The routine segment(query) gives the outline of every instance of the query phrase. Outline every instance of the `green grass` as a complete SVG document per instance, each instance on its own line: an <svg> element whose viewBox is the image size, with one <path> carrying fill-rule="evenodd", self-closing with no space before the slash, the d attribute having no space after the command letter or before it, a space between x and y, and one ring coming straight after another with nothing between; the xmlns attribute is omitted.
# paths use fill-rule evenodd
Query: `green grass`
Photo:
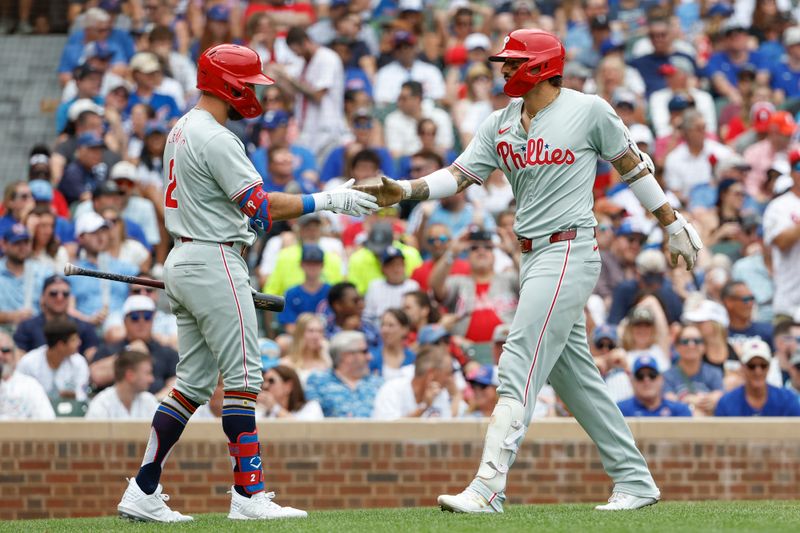
<svg viewBox="0 0 800 533"><path fill-rule="evenodd" d="M121 531L130 533L187 531L270 532L342 532L395 531L406 533L427 532L542 532L668 532L719 532L724 531L753 532L800 532L800 501L749 501L745 502L667 502L633 512L600 513L587 504L509 506L504 515L458 515L440 512L438 508L361 510L312 512L308 519L261 522L231 522L221 514L196 515L193 523L177 525L136 523L114 517L82 519L62 519L0 522L0 531L49 532L98 532Z"/></svg>

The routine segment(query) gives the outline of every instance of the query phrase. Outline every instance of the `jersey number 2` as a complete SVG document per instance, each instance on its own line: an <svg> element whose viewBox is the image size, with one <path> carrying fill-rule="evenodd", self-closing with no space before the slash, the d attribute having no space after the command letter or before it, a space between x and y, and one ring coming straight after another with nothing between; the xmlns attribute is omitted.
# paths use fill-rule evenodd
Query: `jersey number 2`
<svg viewBox="0 0 800 533"><path fill-rule="evenodd" d="M168 208L178 208L178 204L177 200L172 196L177 186L177 177L174 171L174 159L171 159L169 163L169 168L168 185L166 190L165 199L165 206Z"/></svg>

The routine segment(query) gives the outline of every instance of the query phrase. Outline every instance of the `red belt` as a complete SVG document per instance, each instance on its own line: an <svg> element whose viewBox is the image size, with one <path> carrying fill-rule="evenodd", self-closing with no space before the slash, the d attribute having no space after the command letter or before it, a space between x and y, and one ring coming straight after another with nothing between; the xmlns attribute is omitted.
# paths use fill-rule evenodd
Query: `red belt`
<svg viewBox="0 0 800 533"><path fill-rule="evenodd" d="M192 242L195 240L194 239L186 237L180 237L180 241L184 243ZM218 243L229 247L233 247L235 243L231 241L227 241L229 242Z"/></svg>
<svg viewBox="0 0 800 533"><path fill-rule="evenodd" d="M553 243L572 240L576 238L577 234L577 228L572 228L551 234L548 242ZM517 236L521 252L522 253L530 253L533 249L533 240L531 239Z"/></svg>

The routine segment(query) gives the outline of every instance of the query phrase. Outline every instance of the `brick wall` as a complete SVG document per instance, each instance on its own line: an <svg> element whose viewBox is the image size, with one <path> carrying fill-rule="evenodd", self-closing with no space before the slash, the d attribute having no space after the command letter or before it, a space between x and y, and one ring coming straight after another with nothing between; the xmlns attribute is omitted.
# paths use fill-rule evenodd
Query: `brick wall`
<svg viewBox="0 0 800 533"><path fill-rule="evenodd" d="M375 423L327 421L313 424L278 422L260 424L267 486L278 493L280 503L308 509L431 506L441 492L458 492L471 480L481 453L485 422L456 422L448 424L424 422ZM0 519L105 515L114 514L127 477L136 473L144 450L148 424L59 421L52 423L0 423ZM800 499L800 423L781 419L757 420L632 421L632 429L666 499ZM510 476L509 503L604 501L612 487L602 468L597 451L579 427L569 419L534 423ZM193 513L226 511L229 504L230 463L219 423L191 422L171 457L162 480L176 510Z"/></svg>

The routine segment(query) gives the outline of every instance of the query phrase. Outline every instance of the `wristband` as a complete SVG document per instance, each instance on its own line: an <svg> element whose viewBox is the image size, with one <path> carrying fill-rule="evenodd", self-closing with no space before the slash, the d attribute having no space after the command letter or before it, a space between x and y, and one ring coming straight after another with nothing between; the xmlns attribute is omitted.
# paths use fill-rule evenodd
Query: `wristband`
<svg viewBox="0 0 800 533"><path fill-rule="evenodd" d="M301 198L302 199L303 213L305 215L314 212L316 204L313 196L308 194L304 194Z"/></svg>
<svg viewBox="0 0 800 533"><path fill-rule="evenodd" d="M410 182L406 180L398 180L397 182L399 186L403 189L403 199L405 200L410 198L411 196L412 190Z"/></svg>
<svg viewBox="0 0 800 533"><path fill-rule="evenodd" d="M687 224L687 222L683 215L676 211L675 213L676 217L676 220L665 227L665 231L670 235L674 235L680 232Z"/></svg>
<svg viewBox="0 0 800 533"><path fill-rule="evenodd" d="M437 199L446 198L455 194L458 192L458 182L448 168L443 168L432 173L422 178L428 186L429 192L428 199Z"/></svg>

